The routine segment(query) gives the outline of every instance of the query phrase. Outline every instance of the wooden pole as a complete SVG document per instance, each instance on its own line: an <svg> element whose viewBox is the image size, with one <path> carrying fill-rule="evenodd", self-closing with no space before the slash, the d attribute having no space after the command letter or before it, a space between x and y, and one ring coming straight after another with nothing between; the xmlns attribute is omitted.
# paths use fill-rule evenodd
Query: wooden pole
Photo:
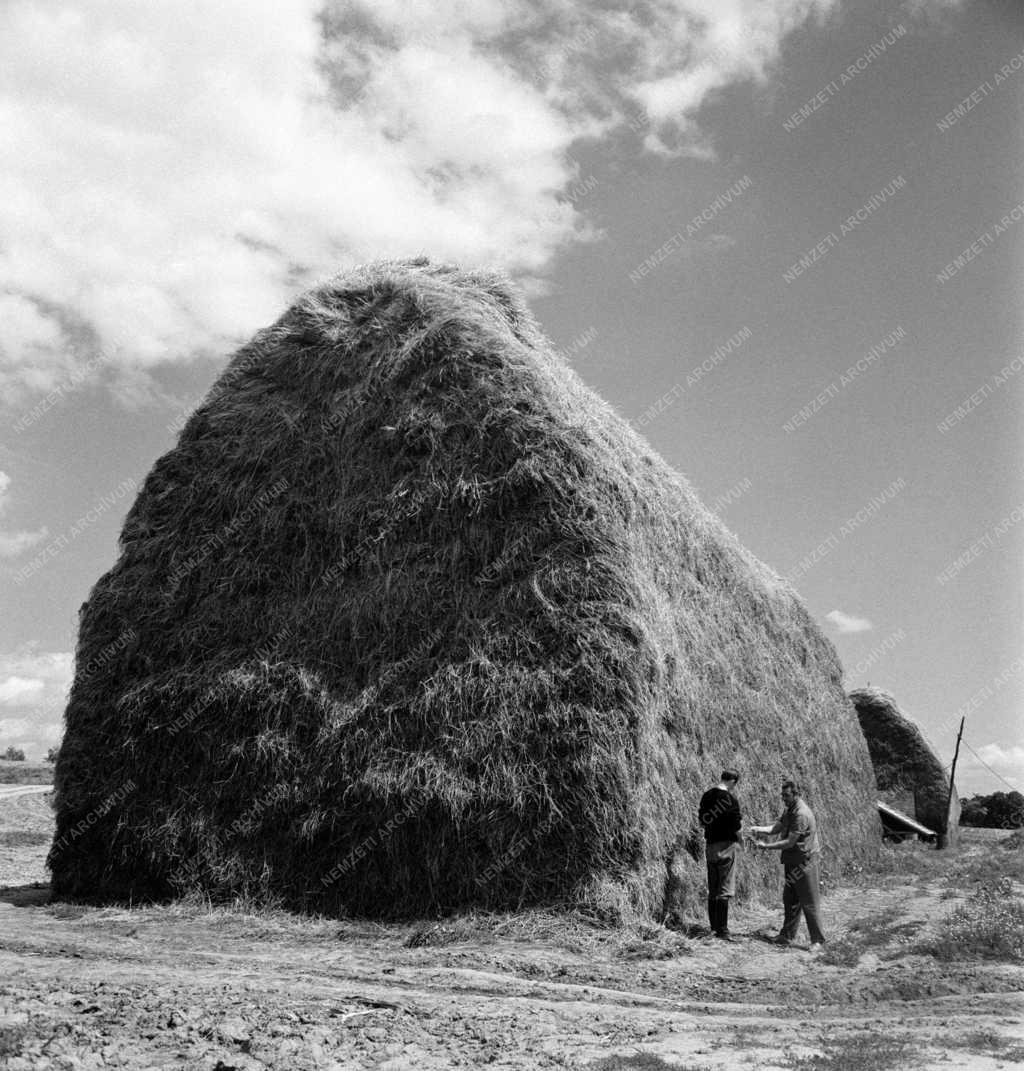
<svg viewBox="0 0 1024 1071"><path fill-rule="evenodd" d="M938 847L943 848L947 846L950 840L949 824L954 790L954 777L966 718L962 716L958 732L953 760L951 765L946 808L946 825L939 839Z"/></svg>

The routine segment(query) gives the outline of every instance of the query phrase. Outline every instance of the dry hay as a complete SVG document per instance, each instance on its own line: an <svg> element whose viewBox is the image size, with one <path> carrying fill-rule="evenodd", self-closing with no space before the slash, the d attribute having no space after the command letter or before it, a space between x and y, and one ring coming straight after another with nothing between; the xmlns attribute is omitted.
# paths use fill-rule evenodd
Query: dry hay
<svg viewBox="0 0 1024 1071"><path fill-rule="evenodd" d="M852 691L849 696L855 708L869 749L879 792L891 797L904 793L914 795L915 818L939 834L947 833L955 838L958 829L959 805L957 794L953 793L953 817L947 832L947 806L949 791L949 780L942 765L915 725L902 714L893 696L882 689L869 687Z"/></svg>
<svg viewBox="0 0 1024 1071"><path fill-rule="evenodd" d="M76 675L57 770L58 837L50 857L57 894L84 897L161 897L198 889L215 898L240 895L323 912L403 916L468 907L503 910L538 904L571 906L614 917L633 911L652 918L704 896L696 802L726 762L746 773L740 794L750 815L775 815L781 779L798 777L822 822L830 869L872 853L877 836L869 755L842 688L837 656L788 585L749 554L637 434L578 379L540 333L517 292L502 277L416 262L378 264L340 275L308 294L240 351L146 482L124 525L119 562L97 583L82 613ZM747 856L740 889L778 888L778 861Z"/></svg>

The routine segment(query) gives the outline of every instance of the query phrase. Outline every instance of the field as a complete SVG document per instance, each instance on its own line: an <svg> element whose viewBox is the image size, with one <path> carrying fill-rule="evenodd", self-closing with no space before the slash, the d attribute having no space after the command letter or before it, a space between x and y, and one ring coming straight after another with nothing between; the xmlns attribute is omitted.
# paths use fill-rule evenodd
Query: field
<svg viewBox="0 0 1024 1071"><path fill-rule="evenodd" d="M51 784L53 780L54 768L53 764L43 762L15 761L0 759L0 785L39 784Z"/></svg>
<svg viewBox="0 0 1024 1071"><path fill-rule="evenodd" d="M48 794L35 791L0 789L0 916L0 1066L17 1069L179 1068L216 1069L426 1068L777 1069L800 1071L884 1071L888 1068L1001 1068L1024 1063L1024 852L1003 848L991 831L967 831L960 851L940 854L911 844L890 850L883 873L854 875L828 893L824 906L831 939L823 954L774 947L763 939L777 929L779 912L773 903L733 909L734 944L651 926L612 931L583 918L539 914L474 916L389 926L201 904L96 907L50 902L43 862L52 827Z"/></svg>

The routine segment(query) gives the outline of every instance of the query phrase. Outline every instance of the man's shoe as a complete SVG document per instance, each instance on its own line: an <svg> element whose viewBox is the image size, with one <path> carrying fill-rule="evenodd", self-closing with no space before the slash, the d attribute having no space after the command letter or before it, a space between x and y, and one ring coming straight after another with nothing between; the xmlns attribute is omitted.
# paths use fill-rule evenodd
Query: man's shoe
<svg viewBox="0 0 1024 1071"><path fill-rule="evenodd" d="M791 947L792 941L781 934L780 934L771 939L771 943L779 946L786 947Z"/></svg>
<svg viewBox="0 0 1024 1071"><path fill-rule="evenodd" d="M717 938L734 944L736 940L729 931L725 930L726 931L716 931L714 935Z"/></svg>
<svg viewBox="0 0 1024 1071"><path fill-rule="evenodd" d="M822 951L826 942L822 941L820 942L815 942L810 945L809 951L812 953L817 953Z"/></svg>

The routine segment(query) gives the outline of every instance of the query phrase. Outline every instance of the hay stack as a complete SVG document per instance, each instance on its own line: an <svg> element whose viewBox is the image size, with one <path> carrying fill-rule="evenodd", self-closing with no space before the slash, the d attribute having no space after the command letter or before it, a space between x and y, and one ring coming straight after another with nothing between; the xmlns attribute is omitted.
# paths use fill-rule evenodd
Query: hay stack
<svg viewBox="0 0 1024 1071"><path fill-rule="evenodd" d="M869 853L876 838L869 756L843 692L836 655L788 586L745 551L680 478L556 356L513 289L502 278L419 262L376 265L337 277L309 294L241 350L150 476L123 526L120 561L98 583L83 609L74 682L57 772L58 838L49 858L58 895L159 897L198 887L215 897L245 893L319 911L401 915L457 908L568 902L655 915L672 902L704 895L693 821L698 800L725 762L745 770L744 803L758 817L777 813L781 778L800 777L822 821L832 866ZM778 888L777 862L750 858L743 881ZM134 786L75 837L70 833L127 784Z"/></svg>
<svg viewBox="0 0 1024 1071"><path fill-rule="evenodd" d="M917 820L947 839L947 844L956 839L959 819L959 800L954 790L952 797L952 814L947 816L949 781L942 765L915 725L902 714L893 696L884 690L871 687L852 691L850 695L869 749L879 792L893 802L904 802L904 797L912 797L914 814Z"/></svg>

